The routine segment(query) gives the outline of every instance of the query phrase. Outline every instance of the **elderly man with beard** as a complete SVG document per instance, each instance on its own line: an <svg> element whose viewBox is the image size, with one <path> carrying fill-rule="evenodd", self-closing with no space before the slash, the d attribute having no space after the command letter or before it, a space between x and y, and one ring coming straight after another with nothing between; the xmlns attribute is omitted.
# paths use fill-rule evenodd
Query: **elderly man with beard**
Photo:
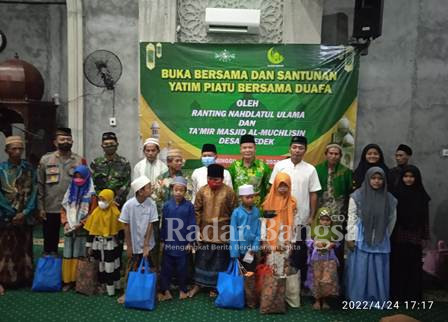
<svg viewBox="0 0 448 322"><path fill-rule="evenodd" d="M142 176L146 176L150 180L151 184L155 184L158 177L166 172L168 168L166 164L158 158L160 151L160 144L158 138L149 138L144 141L143 147L143 152L145 157L136 164L134 168L133 179L135 179Z"/></svg>

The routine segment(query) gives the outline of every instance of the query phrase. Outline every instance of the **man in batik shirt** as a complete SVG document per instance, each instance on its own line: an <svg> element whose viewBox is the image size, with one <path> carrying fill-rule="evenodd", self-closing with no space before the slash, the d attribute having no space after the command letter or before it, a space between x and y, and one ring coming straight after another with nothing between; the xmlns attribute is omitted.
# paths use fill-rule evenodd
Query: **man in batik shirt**
<svg viewBox="0 0 448 322"><path fill-rule="evenodd" d="M233 189L237 193L239 187L245 184L249 184L253 186L256 194L255 200L255 204L259 209L262 202L263 202L268 190L269 180L271 174L271 170L265 162L256 158L256 145L254 136L250 135L243 135L240 139L240 151L242 158L233 162L228 169L232 177Z"/></svg>
<svg viewBox="0 0 448 322"><path fill-rule="evenodd" d="M33 274L32 231L31 221L36 205L37 188L36 173L31 164L21 158L24 148L23 140L18 136L11 136L6 138L5 150L8 155L8 160L4 162L0 163L0 296L4 294L5 287L22 287L31 285Z"/></svg>

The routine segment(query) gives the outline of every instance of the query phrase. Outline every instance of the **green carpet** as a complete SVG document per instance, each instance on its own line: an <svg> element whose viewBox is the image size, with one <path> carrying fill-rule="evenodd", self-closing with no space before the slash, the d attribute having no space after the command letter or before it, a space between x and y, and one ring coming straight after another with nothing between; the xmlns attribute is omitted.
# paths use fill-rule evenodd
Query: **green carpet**
<svg viewBox="0 0 448 322"><path fill-rule="evenodd" d="M88 297L74 292L62 293L34 293L27 289L8 290L4 296L0 296L0 322L65 321L177 321L236 321L245 322L258 321L289 321L294 320L307 321L350 322L378 321L381 317L401 313L406 314L423 321L437 322L442 321L448 321L448 302L435 302L430 310L422 310L407 311L403 309L386 311L375 310L342 310L336 302L332 303L333 309L326 311L315 311L311 309L312 297L302 297L302 307L297 309L289 309L285 315L261 315L258 310L253 309L237 310L229 310L216 308L212 300L204 292L192 299L181 301L177 299L158 304L155 310L151 312L127 309L116 303L116 297L111 298L105 295L100 295ZM42 253L42 245L34 245L34 253L36 258ZM40 232L36 231L35 237L39 238Z"/></svg>
<svg viewBox="0 0 448 322"><path fill-rule="evenodd" d="M215 307L213 301L205 294L200 294L193 299L181 301L176 299L168 302L159 303L153 312L127 309L116 303L116 299L105 296L83 296L73 292L65 293L34 293L28 290L9 290L0 300L0 321L111 321L206 321L212 320L216 322L223 321L284 321L288 320L313 321L377 321L383 316L395 314L399 312L410 315L423 321L448 321L448 303L434 303L432 310L407 312L403 310L397 311L386 311L372 310L368 311L356 310L348 311L337 309L326 311L312 311L311 306L311 298L305 298L303 305L300 309L289 309L285 315L261 315L258 310L246 309L241 311L220 309Z"/></svg>

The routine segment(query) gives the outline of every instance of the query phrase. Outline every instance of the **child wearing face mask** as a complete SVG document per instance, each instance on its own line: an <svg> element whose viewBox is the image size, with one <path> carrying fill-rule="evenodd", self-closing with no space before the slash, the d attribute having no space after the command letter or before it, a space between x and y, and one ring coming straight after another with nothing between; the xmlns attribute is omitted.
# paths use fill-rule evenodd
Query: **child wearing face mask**
<svg viewBox="0 0 448 322"><path fill-rule="evenodd" d="M204 166L194 170L191 176L192 184L192 203L194 203L195 197L198 192L200 188L207 185L207 167L212 164L216 164L217 154L217 150L215 145L206 143L202 146L201 155L201 162ZM232 188L233 188L231 175L230 175L229 171L225 169L224 172L224 179L223 183Z"/></svg>
<svg viewBox="0 0 448 322"><path fill-rule="evenodd" d="M89 234L86 246L89 255L96 259L99 263L98 280L101 285L101 292L105 287L109 296L115 295L115 290L120 290L120 261L121 253L117 237L119 232L124 229L123 225L119 220L120 212L114 201L115 196L113 191L109 189L103 189L98 196L98 207L95 208L85 223L84 228Z"/></svg>
<svg viewBox="0 0 448 322"><path fill-rule="evenodd" d="M89 169L85 165L81 165L75 168L73 178L65 194L62 202L61 219L61 223L64 228L64 246L62 268L62 279L64 284L63 291L67 291L75 286L76 279L76 270L78 262L78 257L86 257L86 245L88 233L83 227L89 215L97 205L97 201L93 183Z"/></svg>
<svg viewBox="0 0 448 322"><path fill-rule="evenodd" d="M199 245L195 255L195 273L194 277L195 285L190 291L188 296L192 297L198 293L201 287L208 288L210 297L216 296L215 290L217 283L218 273L227 270L230 257L229 247L230 227L230 222L232 211L236 208L238 204L236 195L232 189L223 183L224 179L224 167L217 164L208 165L207 172L207 185L201 188L197 193L194 205L196 217L196 221L199 231Z"/></svg>

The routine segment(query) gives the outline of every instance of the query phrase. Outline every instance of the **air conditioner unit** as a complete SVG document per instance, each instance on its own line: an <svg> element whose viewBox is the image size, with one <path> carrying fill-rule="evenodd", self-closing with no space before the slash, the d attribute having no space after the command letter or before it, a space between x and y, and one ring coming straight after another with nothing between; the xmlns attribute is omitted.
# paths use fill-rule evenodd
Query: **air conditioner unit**
<svg viewBox="0 0 448 322"><path fill-rule="evenodd" d="M208 33L228 33L251 34L258 34L260 25L260 10L252 9L241 9L219 8L206 8L205 21Z"/></svg>

